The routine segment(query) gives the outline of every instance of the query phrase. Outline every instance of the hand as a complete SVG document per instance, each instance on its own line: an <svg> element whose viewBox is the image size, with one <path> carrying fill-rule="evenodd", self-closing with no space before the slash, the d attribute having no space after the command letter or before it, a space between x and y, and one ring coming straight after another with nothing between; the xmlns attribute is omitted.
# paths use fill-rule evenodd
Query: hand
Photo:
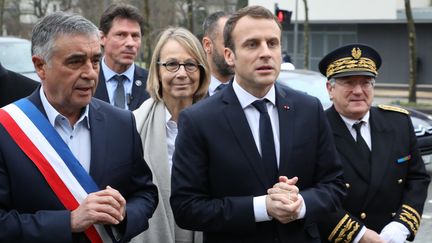
<svg viewBox="0 0 432 243"><path fill-rule="evenodd" d="M299 190L297 186L294 185L298 182L298 177L294 177L290 179L289 179L285 176L280 176L279 179L279 183L276 183L270 190L269 188L267 192L268 194L287 193L289 198L293 200L290 201L295 201L299 192Z"/></svg>
<svg viewBox="0 0 432 243"><path fill-rule="evenodd" d="M107 185L106 189L93 193L89 194L86 199L82 202L80 206L71 212L71 224L72 232L82 232L94 224L118 224L124 219L126 210L125 209L126 205L126 201L123 197L118 191L114 189Z"/></svg>
<svg viewBox="0 0 432 243"><path fill-rule="evenodd" d="M295 177L289 179L285 176L280 176L279 179L279 183L276 183L272 188L268 189L268 195L266 198L266 206L268 214L282 223L287 223L293 221L297 219L302 207L303 203L303 198L298 194L299 190L297 186L295 186L299 178Z"/></svg>
<svg viewBox="0 0 432 243"><path fill-rule="evenodd" d="M285 194L272 194L266 196L266 207L268 215L274 218L280 222L284 224L294 221L298 218L303 202L303 198L301 196L297 197L295 201L291 201L288 197L288 196L285 192ZM289 204L285 203L285 202L289 201L291 202Z"/></svg>
<svg viewBox="0 0 432 243"><path fill-rule="evenodd" d="M386 243L375 231L368 229L367 228L365 233L359 241L359 243Z"/></svg>

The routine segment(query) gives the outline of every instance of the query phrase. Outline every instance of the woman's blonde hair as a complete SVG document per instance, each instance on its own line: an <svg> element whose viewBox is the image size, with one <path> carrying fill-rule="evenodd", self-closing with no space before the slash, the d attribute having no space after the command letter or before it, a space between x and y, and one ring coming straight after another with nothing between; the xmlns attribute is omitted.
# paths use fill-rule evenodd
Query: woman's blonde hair
<svg viewBox="0 0 432 243"><path fill-rule="evenodd" d="M147 83L147 90L151 97L158 101L163 101L159 69L158 70L161 48L170 40L174 40L184 47L189 54L198 62L200 74L199 86L193 97L193 104L206 96L210 80L210 72L205 53L199 41L191 32L184 28L180 27L167 27L160 35L152 56Z"/></svg>

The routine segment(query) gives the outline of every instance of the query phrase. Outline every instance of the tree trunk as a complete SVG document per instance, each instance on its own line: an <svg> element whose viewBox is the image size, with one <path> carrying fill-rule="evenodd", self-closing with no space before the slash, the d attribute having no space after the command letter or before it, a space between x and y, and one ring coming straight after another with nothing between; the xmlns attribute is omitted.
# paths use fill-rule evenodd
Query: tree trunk
<svg viewBox="0 0 432 243"><path fill-rule="evenodd" d="M0 0L0 36L4 35L3 34L3 22L4 10L5 0Z"/></svg>
<svg viewBox="0 0 432 243"><path fill-rule="evenodd" d="M308 5L307 0L303 0L305 9L305 13L304 28L304 34L303 32L304 40L304 69L309 69L309 28L308 9Z"/></svg>
<svg viewBox="0 0 432 243"><path fill-rule="evenodd" d="M415 25L412 14L411 9L410 0L405 0L405 9L407 21L408 33L409 60L409 90L408 101L411 102L415 103L416 101L416 87L417 65L416 42L416 34Z"/></svg>
<svg viewBox="0 0 432 243"><path fill-rule="evenodd" d="M143 9L143 15L145 22L145 24L143 36L144 46L143 44L144 62L146 67L148 68L151 60L152 51L151 50L151 42L150 38L151 32L150 19L150 9L149 0L144 0L143 3L144 4Z"/></svg>
<svg viewBox="0 0 432 243"><path fill-rule="evenodd" d="M187 14L188 24L188 28L190 32L194 33L194 22L193 5L193 0L187 0Z"/></svg>

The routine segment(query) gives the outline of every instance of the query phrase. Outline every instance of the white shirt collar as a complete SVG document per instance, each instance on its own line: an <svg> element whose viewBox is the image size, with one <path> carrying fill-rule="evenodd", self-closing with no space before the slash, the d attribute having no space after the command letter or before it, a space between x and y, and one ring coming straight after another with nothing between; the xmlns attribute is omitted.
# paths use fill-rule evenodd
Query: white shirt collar
<svg viewBox="0 0 432 243"><path fill-rule="evenodd" d="M347 127L352 128L352 127L354 124L360 122L358 121L363 121L365 124L365 126L369 126L369 123L370 111L368 111L361 120L356 120L348 118L340 114L341 117L345 123Z"/></svg>
<svg viewBox="0 0 432 243"><path fill-rule="evenodd" d="M276 105L275 88L274 84L266 95L262 98L258 98L249 93L240 86L237 82L235 77L234 76L233 87L234 91L243 109L252 104L254 101L263 99L267 99L274 105Z"/></svg>
<svg viewBox="0 0 432 243"><path fill-rule="evenodd" d="M106 65L105 60L105 56L104 56L101 63L101 66L106 82L108 82L112 81L112 77L116 75L124 75L129 79L125 82L132 82L134 79L135 65L130 65L130 66L125 72L121 73L117 73L115 72Z"/></svg>
<svg viewBox="0 0 432 243"><path fill-rule="evenodd" d="M50 104L45 95L43 91L43 86L41 86L39 94L40 94L41 101L44 109L47 115L49 121L52 126L55 127L55 121L57 117L66 117L61 114ZM86 122L87 128L90 128L90 125L88 117L89 109L89 105L87 105L84 111L80 116L76 124L80 123L80 122L86 118Z"/></svg>

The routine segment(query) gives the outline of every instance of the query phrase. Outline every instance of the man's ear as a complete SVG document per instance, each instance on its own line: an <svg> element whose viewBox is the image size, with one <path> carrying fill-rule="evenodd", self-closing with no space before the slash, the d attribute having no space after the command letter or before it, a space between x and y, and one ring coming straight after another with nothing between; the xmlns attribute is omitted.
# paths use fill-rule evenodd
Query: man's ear
<svg viewBox="0 0 432 243"><path fill-rule="evenodd" d="M203 37L202 42L203 47L207 55L208 54L212 54L212 40L211 42L210 38L206 37Z"/></svg>
<svg viewBox="0 0 432 243"><path fill-rule="evenodd" d="M225 47L224 50L224 56L226 63L230 66L234 67L234 63L235 55L234 51L233 51L229 48Z"/></svg>
<svg viewBox="0 0 432 243"><path fill-rule="evenodd" d="M105 44L106 38L105 34L101 31L99 31L100 43L101 46L104 46Z"/></svg>
<svg viewBox="0 0 432 243"><path fill-rule="evenodd" d="M333 98L333 94L332 96L334 88L330 82L331 81L327 80L326 85L327 91L329 95L331 101Z"/></svg>
<svg viewBox="0 0 432 243"><path fill-rule="evenodd" d="M41 80L45 80L46 70L45 71L46 66L46 62L44 61L42 57L35 55L32 56L32 61L34 65L36 72Z"/></svg>

